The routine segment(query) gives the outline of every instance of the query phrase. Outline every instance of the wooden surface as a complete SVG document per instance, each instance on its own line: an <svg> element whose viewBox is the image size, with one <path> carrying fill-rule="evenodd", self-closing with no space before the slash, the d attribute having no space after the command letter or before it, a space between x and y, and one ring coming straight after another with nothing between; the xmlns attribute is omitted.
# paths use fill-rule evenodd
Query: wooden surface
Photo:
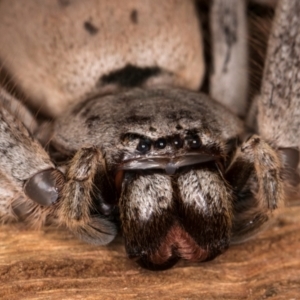
<svg viewBox="0 0 300 300"><path fill-rule="evenodd" d="M82 243L71 236L68 232L49 229L43 232L26 231L17 226L0 226L0 299L157 299L300 299L300 208L286 208L276 219L272 227L259 235L256 239L241 245L234 246L222 256L211 262L199 264L181 262L171 269L163 272L155 272L144 270L128 259L124 251L121 238L107 247L96 247Z"/></svg>

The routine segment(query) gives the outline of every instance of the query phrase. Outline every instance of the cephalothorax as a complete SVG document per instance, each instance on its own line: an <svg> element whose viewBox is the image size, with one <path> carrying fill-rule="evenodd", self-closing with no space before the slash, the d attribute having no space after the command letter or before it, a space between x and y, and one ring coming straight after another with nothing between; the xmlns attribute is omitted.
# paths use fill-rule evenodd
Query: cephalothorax
<svg viewBox="0 0 300 300"><path fill-rule="evenodd" d="M228 111L204 95L180 90L161 90L133 90L127 93L88 100L84 105L80 104L62 118L58 120L54 130L53 143L62 153L71 154L83 145L91 145L92 148L85 148L85 155L92 153L99 166L96 202L100 204L99 210L104 216L106 211L101 211L101 204L106 208L118 204L122 229L129 255L140 259L146 264L166 265L180 257L201 260L211 258L225 250L228 246L231 234L232 192L222 177L227 157L233 150L232 140L236 141L243 128L240 120L233 115L228 122ZM117 190L116 200L111 196ZM213 232L207 232L208 225ZM106 195L101 192L106 190Z"/></svg>
<svg viewBox="0 0 300 300"><path fill-rule="evenodd" d="M294 91L299 83L293 72L282 95L282 81L276 81L270 90L270 71L279 60L285 60L287 56L274 49L280 41L287 46L281 51L291 51L295 60L291 70L299 60L300 45L281 38L287 34L290 20L295 31L289 32L293 41L298 41L300 4L295 1L280 1L268 51L275 54L267 62L262 92L257 101L259 113L258 132L263 135L249 134L243 123L235 114L245 115L246 93L238 89L246 82L243 78L234 84L237 66L245 66L244 54L239 54L245 47L240 30L243 1L215 1L213 11L216 18L212 23L213 33L217 31L215 43L216 54L220 53L219 41L225 48L218 57L224 57L223 68L218 64L212 77L212 95L223 104L213 101L209 96L177 87L194 88L202 75L202 70L194 83L187 84L190 73L181 75L181 59L174 69L168 67L168 63L141 66L138 59L133 67L130 56L124 56L127 61L115 71L109 69L109 74L102 74L96 88L90 94L101 93L86 100L75 99L73 105L69 105L47 130L43 127L39 128L32 117L20 121L20 114L12 97L2 92L0 96L2 105L0 124L0 165L2 169L1 185L0 218L4 220L17 218L39 226L48 222L66 225L77 236L92 243L107 244L116 236L119 225L124 236L127 253L145 266L151 268L166 268L172 265L180 258L197 261L209 260L226 250L230 243L242 241L256 233L268 219L273 210L281 206L287 196L287 186L297 186L297 178L299 130L294 130L297 121L290 116L296 116L300 104ZM293 136L289 138L278 119L278 111L285 113L276 95L290 97L286 107ZM47 154L33 136L51 143ZM236 91L227 92L223 102L220 98L229 80ZM97 28L89 21L85 26L92 35L97 34ZM130 22L137 23L137 9L130 9ZM270 132L264 129L264 117L273 121ZM186 51L184 47L182 51L190 59L197 51ZM151 53L149 61L153 63L157 58ZM200 67L202 60L198 56L195 60ZM234 106L238 98L243 98L239 104ZM24 81L24 90L30 86ZM223 106L232 107L233 112Z"/></svg>

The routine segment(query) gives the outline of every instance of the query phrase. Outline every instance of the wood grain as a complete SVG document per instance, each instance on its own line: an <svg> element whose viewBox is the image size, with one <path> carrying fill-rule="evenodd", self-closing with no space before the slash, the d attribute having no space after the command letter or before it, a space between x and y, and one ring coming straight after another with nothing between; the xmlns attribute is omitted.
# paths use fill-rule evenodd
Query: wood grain
<svg viewBox="0 0 300 300"><path fill-rule="evenodd" d="M211 262L196 264L181 262L171 269L163 272L154 272L142 269L126 257L121 237L107 247L99 247L88 245L76 240L66 231L48 228L42 232L26 231L19 226L0 226L0 299L108 299L300 299L300 207L285 209L275 220L273 225L256 238L241 245L232 246L225 254Z"/></svg>

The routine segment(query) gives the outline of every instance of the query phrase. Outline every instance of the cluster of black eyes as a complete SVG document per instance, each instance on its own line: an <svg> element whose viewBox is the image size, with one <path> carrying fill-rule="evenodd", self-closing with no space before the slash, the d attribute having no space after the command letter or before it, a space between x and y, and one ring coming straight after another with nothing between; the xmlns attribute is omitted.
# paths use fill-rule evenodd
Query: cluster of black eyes
<svg viewBox="0 0 300 300"><path fill-rule="evenodd" d="M152 145L157 149L163 149L169 144L178 149L182 148L184 144L184 140L179 137L181 136L175 136L177 137L167 138L160 138L155 141L145 138L140 140L137 146L137 150L143 154L151 150ZM194 135L192 136L187 136L185 140L190 149L196 149L200 148L202 144L200 139L198 135Z"/></svg>

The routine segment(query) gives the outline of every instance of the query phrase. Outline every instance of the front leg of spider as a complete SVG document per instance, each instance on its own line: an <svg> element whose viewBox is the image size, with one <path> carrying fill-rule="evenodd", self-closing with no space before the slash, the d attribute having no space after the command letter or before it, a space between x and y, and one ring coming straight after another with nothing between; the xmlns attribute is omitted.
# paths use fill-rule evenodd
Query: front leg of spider
<svg viewBox="0 0 300 300"><path fill-rule="evenodd" d="M299 171L300 123L300 97L299 93L300 83L299 71L300 57L300 2L296 0L280 0L277 5L273 25L268 44L268 50L261 90L257 100L258 108L257 126L259 134L266 140L271 142L278 151L282 159L283 167L283 172L282 176L285 184L286 199L288 204L297 204L299 200Z"/></svg>
<svg viewBox="0 0 300 300"><path fill-rule="evenodd" d="M109 194L105 189L111 189L106 177L104 160L99 150L93 147L80 149L70 162L65 175L57 169L46 152L24 124L30 124L30 120L26 122L22 122L6 102L6 94L0 93L1 106L0 115L0 163L1 167L0 188L8 190L0 199L0 221L19 219L39 228L48 221L64 225L82 239L93 243L102 244L108 243L116 236L116 227L103 215L109 215L111 207L103 199ZM26 111L19 102L18 107ZM99 203L93 200L98 199Z"/></svg>
<svg viewBox="0 0 300 300"><path fill-rule="evenodd" d="M78 151L70 162L65 177L65 182L57 210L58 219L60 224L65 224L67 228L73 232L79 238L90 243L103 245L109 243L113 240L117 233L116 226L104 215L109 215L113 208L115 199L105 199L111 189L110 183L106 177L104 160L100 150L95 147L83 147ZM111 197L115 198L112 192Z"/></svg>
<svg viewBox="0 0 300 300"><path fill-rule="evenodd" d="M59 197L60 192L64 182L64 177L62 173L56 169L49 156L32 134L26 126L34 123L35 121L26 108L21 105L17 100L0 89L0 157L1 175L0 188L9 190L7 195L16 195L15 197L11 196L0 197L0 219L5 220L18 217L31 223L38 227L43 224Z"/></svg>
<svg viewBox="0 0 300 300"><path fill-rule="evenodd" d="M239 242L252 236L270 219L270 215L278 208L282 206L285 198L283 181L281 177L282 163L279 155L270 145L257 135L253 135L239 147L231 163L227 169L225 175L226 178L232 186L235 196L233 204L233 233L232 242Z"/></svg>

